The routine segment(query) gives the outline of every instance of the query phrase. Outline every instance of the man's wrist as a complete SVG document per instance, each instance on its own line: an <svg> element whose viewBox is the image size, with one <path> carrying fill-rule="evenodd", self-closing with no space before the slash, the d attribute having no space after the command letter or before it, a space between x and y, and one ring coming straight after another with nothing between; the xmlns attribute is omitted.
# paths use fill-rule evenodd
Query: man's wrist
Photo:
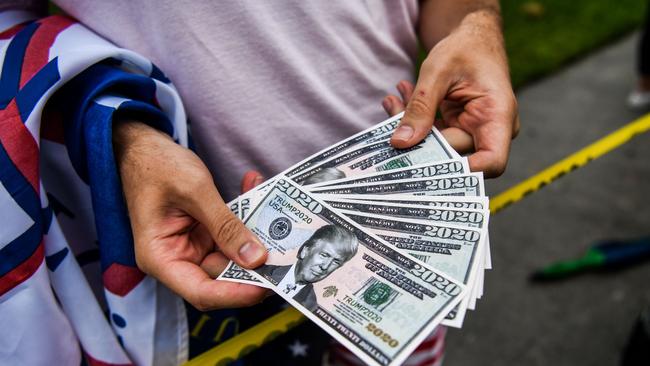
<svg viewBox="0 0 650 366"><path fill-rule="evenodd" d="M482 38L487 37L493 37L501 43L499 44L503 44L502 25L502 21L500 13L498 9L484 8L467 14L465 16L457 29L463 29L470 32L472 35L476 35Z"/></svg>
<svg viewBox="0 0 650 366"><path fill-rule="evenodd" d="M113 129L113 133L112 138L115 157L118 167L122 167L127 162L148 149L153 149L162 142L171 142L171 138L166 134L153 128L142 122L130 120L122 120L114 122Z"/></svg>
<svg viewBox="0 0 650 366"><path fill-rule="evenodd" d="M502 22L499 10L488 7L467 14L463 19L460 25L454 32L461 32L464 39L468 40L467 44L473 44L477 47L482 48L489 54L493 56L492 60L496 61L505 68L507 74L508 65L507 58L502 30Z"/></svg>
<svg viewBox="0 0 650 366"><path fill-rule="evenodd" d="M417 31L424 47L428 52L436 45L451 34L469 26L474 27L489 27L491 31L498 30L500 34L501 24L500 6L498 0L423 0L420 4L420 17Z"/></svg>

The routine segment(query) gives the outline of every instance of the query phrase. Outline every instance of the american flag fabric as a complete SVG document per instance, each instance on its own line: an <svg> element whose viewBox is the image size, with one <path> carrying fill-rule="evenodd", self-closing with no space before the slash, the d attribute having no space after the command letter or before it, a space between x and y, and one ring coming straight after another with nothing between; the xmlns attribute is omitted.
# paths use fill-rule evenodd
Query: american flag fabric
<svg viewBox="0 0 650 366"><path fill-rule="evenodd" d="M136 267L131 231L113 155L111 124L115 116L135 116L172 136L180 144L188 146L186 118L179 96L167 78L149 61L137 54L114 46L70 18L55 16L39 19L23 11L7 11L0 14L0 365L177 365L188 358L188 331L186 311L182 300Z"/></svg>

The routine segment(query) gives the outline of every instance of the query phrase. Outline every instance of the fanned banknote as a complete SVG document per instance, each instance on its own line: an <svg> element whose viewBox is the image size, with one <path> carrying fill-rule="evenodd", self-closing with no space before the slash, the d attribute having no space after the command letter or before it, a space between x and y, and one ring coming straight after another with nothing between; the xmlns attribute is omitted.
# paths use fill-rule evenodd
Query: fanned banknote
<svg viewBox="0 0 650 366"><path fill-rule="evenodd" d="M332 195L322 197L326 200L337 199L341 199L352 200L362 202L381 202L394 204L413 205L418 205L432 207L441 207L461 209L487 209L489 204L487 197L477 196L416 196L405 194L381 195L365 194L361 195L349 194L343 194L339 195Z"/></svg>
<svg viewBox="0 0 650 366"><path fill-rule="evenodd" d="M428 220L440 223L461 226L480 228L487 226L489 211L478 209L463 209L444 207L434 207L423 205L407 205L385 202L358 201L345 199L342 198L325 196L321 198L332 207L343 211L373 214L401 218L423 220Z"/></svg>
<svg viewBox="0 0 650 366"><path fill-rule="evenodd" d="M419 196L484 196L484 187L482 173L471 173L463 175L427 178L408 179L375 183L371 183L344 185L340 185L329 187L312 188L311 191L319 195L357 195L372 194L376 195L391 194L407 194Z"/></svg>
<svg viewBox="0 0 650 366"><path fill-rule="evenodd" d="M383 215L369 214L343 210L342 213L397 248L443 272L458 281L462 282L474 293L474 288L477 284L478 273L483 270L485 241L486 231L479 228L461 227L435 223L430 221L413 219L395 218ZM443 324L459 328L462 324L464 315L471 299L467 297L454 312L448 314Z"/></svg>
<svg viewBox="0 0 650 366"><path fill-rule="evenodd" d="M483 220L480 216L470 212L480 212L484 217L488 217L490 213L487 209L489 200L485 197L426 196L422 197L379 195L365 195L361 196L349 195L334 196L330 195L321 197L326 202L335 208L343 210L373 213L394 217L415 218L463 226L487 227L487 219ZM486 236L486 246L485 269L492 269L492 261L490 257L490 239ZM451 213L445 213L446 209L468 213L459 215Z"/></svg>
<svg viewBox="0 0 650 366"><path fill-rule="evenodd" d="M301 161L295 164L283 172L282 175L290 176L294 176L307 169L345 151L355 147L373 143L384 140L390 136L403 116L403 112L372 127L358 133L350 137L320 151Z"/></svg>
<svg viewBox="0 0 650 366"><path fill-rule="evenodd" d="M470 173L469 166L466 158L443 160L434 162L410 166L383 171L372 174L367 174L346 178L326 181L309 185L309 189L313 189L319 187L330 187L340 185L347 185L369 183L376 183L388 181L421 178L428 178L440 176L457 175Z"/></svg>
<svg viewBox="0 0 650 366"><path fill-rule="evenodd" d="M408 149L396 149L391 146L388 139L344 152L290 177L294 181L303 185L309 185L337 179L340 179L422 164L451 159L459 157L451 147L447 145L445 140L439 132L434 130L420 143Z"/></svg>
<svg viewBox="0 0 650 366"><path fill-rule="evenodd" d="M322 197L327 203L338 209L342 210L371 213L395 217L410 218L428 220L438 223L443 223L461 226L480 227L487 227L489 211L481 208L488 206L488 200L484 197L429 196L421 197L397 195L364 195L359 198L353 195L341 196L328 195ZM471 288L473 298L469 303L469 308L473 310L475 306L475 299L479 299L483 292L484 271L478 271L476 280L478 284ZM484 269L492 269L489 236L486 235L484 253Z"/></svg>

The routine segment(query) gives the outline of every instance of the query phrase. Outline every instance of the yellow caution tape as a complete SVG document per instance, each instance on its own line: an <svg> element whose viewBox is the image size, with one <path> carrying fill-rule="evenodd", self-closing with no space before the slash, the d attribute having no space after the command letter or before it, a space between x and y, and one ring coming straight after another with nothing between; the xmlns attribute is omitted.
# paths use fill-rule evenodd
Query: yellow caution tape
<svg viewBox="0 0 650 366"><path fill-rule="evenodd" d="M511 204L519 201L529 194L534 192L564 175L576 169L622 145L637 135L650 130L650 114L647 114L582 149L507 190L496 196L490 199L490 210L492 214L497 212Z"/></svg>
<svg viewBox="0 0 650 366"><path fill-rule="evenodd" d="M650 130L650 114L647 114L560 161L491 199L490 204L490 210L493 214L508 206L521 200L526 196L540 189L553 181L622 145L637 135ZM240 358L290 329L306 319L298 310L290 307L284 310L210 350L187 362L186 366L204 366L224 365Z"/></svg>

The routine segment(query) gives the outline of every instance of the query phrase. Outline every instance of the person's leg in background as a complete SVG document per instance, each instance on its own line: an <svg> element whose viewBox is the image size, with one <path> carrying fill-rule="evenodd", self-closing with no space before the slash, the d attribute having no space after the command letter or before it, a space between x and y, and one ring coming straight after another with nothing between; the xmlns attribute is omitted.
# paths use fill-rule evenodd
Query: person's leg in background
<svg viewBox="0 0 650 366"><path fill-rule="evenodd" d="M631 92L628 98L628 104L631 108L640 109L646 109L650 108L650 3L646 5L646 15L637 52L637 70L639 75L638 84L635 90Z"/></svg>
<svg viewBox="0 0 650 366"><path fill-rule="evenodd" d="M621 366L633 366L650 365L650 306L647 306L641 313L632 331L627 344L624 350L621 362Z"/></svg>

